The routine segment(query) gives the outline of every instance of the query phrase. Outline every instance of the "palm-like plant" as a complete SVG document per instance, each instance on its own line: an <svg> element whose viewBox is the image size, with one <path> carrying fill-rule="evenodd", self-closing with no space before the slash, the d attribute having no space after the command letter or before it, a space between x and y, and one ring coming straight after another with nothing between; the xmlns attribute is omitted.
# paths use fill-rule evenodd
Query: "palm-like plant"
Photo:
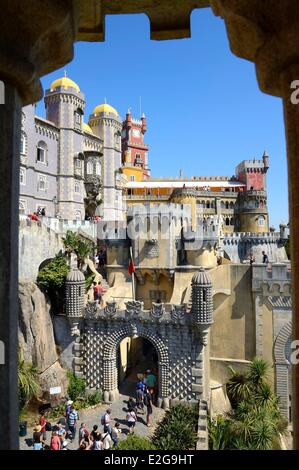
<svg viewBox="0 0 299 470"><path fill-rule="evenodd" d="M21 352L19 352L18 357L18 379L19 401L21 407L25 406L32 398L37 398L40 391L40 386L38 380L38 369L31 364L25 362L22 356Z"/></svg>
<svg viewBox="0 0 299 470"><path fill-rule="evenodd" d="M269 367L267 362L262 358L254 358L252 362L250 363L248 375L248 379L255 388L261 387L264 384L268 377Z"/></svg>
<svg viewBox="0 0 299 470"><path fill-rule="evenodd" d="M81 271L82 270L85 260L93 250L93 246L91 242L83 240L84 239L78 239L77 244L76 252L77 256L78 267Z"/></svg>
<svg viewBox="0 0 299 470"><path fill-rule="evenodd" d="M71 253L76 252L78 241L77 237L75 233L69 230L68 230L62 240L63 240L65 251L69 259L71 255Z"/></svg>
<svg viewBox="0 0 299 470"><path fill-rule="evenodd" d="M251 394L251 385L248 379L247 375L239 373L229 366L232 375L226 386L227 394L234 408L239 402L248 400Z"/></svg>

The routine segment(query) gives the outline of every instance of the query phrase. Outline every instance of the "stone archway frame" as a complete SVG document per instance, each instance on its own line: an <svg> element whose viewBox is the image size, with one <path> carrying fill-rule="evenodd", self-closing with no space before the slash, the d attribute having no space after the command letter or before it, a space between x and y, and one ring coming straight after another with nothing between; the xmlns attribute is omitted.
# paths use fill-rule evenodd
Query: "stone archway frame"
<svg viewBox="0 0 299 470"><path fill-rule="evenodd" d="M292 335L292 322L288 322L281 328L275 340L274 345L274 354L275 372L276 392L280 399L280 407L281 411L286 418L289 418L289 403L288 382L288 378L290 363L285 355L285 351L287 342Z"/></svg>
<svg viewBox="0 0 299 470"><path fill-rule="evenodd" d="M111 402L118 398L119 394L118 387L117 354L117 349L121 341L127 337L133 337L137 336L149 340L155 348L158 355L158 382L159 386L158 395L158 406L165 408L169 408L169 355L168 348L158 334L152 332L147 328L140 324L132 322L132 323L121 327L109 335L105 342L103 353L103 382L104 402Z"/></svg>

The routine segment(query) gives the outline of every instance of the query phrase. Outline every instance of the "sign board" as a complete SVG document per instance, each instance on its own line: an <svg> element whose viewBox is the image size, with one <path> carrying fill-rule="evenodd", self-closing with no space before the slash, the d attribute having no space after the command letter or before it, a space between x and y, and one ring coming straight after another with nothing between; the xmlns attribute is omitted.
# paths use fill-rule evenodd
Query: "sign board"
<svg viewBox="0 0 299 470"><path fill-rule="evenodd" d="M50 388L50 395L60 394L61 392L61 387L59 386L55 387Z"/></svg>

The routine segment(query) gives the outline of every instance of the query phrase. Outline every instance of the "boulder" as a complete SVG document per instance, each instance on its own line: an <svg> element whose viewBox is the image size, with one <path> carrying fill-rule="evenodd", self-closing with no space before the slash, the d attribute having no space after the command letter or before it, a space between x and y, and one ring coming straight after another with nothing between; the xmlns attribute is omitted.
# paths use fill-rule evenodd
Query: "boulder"
<svg viewBox="0 0 299 470"><path fill-rule="evenodd" d="M36 366L40 373L40 383L43 395L49 397L49 388L61 386L62 396L65 396L67 392L67 384L66 371L61 367L54 336L53 325L50 310L50 303L43 293L34 282L19 282L19 326L18 330L19 344L25 362L31 363Z"/></svg>

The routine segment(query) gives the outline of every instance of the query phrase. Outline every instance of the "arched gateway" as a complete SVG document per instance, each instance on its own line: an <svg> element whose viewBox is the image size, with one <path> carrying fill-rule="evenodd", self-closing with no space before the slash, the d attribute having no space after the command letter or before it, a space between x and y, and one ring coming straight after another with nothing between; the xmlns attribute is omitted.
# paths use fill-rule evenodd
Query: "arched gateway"
<svg viewBox="0 0 299 470"><path fill-rule="evenodd" d="M82 310L80 302L71 300L72 295L78 295L79 290L74 288L74 279L78 279L71 272L67 281L67 296L72 302L72 306L78 305L78 312L73 308L67 310L72 329L77 336L75 347L74 369L77 374L85 378L88 388L103 391L105 402L110 402L118 398L118 382L117 351L122 340L127 337L134 338L138 337L147 339L155 348L158 358L158 405L167 408L172 400L195 401L208 398L209 371L206 350L209 328L212 323L213 308L212 303L212 287L210 279L202 267L192 278L192 307L189 311L186 305L158 304L153 304L151 310L144 310L142 301L127 301L125 310L118 310L115 302L107 302L105 309L99 309L95 302L91 302Z"/></svg>

